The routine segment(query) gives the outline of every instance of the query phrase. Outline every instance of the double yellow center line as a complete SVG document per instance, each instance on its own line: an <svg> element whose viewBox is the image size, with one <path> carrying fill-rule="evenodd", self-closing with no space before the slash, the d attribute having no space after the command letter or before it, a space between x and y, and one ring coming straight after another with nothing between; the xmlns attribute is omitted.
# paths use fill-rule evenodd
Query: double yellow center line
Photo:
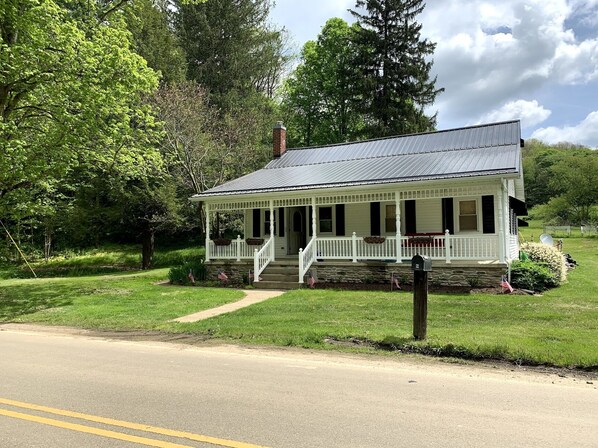
<svg viewBox="0 0 598 448"><path fill-rule="evenodd" d="M231 448L265 448L265 447L252 444L213 437L152 426L134 423L54 408L7 399L0 397L0 404L28 410L77 419L112 426L183 439ZM188 445L184 445L131 435L125 433L103 429L25 413L8 410L0 408L0 415L84 433L160 448L193 448Z"/></svg>

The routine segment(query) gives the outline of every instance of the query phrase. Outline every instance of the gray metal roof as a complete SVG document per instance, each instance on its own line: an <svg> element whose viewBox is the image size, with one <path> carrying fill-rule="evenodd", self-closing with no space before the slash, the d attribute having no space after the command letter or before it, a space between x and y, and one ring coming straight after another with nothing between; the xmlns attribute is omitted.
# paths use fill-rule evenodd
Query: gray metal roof
<svg viewBox="0 0 598 448"><path fill-rule="evenodd" d="M518 120L458 129L310 148L290 149L278 159L273 160L262 169L209 190L194 197L198 199L214 196L247 194L265 192L407 182L419 180L461 178L497 174L517 174L520 170L520 126Z"/></svg>

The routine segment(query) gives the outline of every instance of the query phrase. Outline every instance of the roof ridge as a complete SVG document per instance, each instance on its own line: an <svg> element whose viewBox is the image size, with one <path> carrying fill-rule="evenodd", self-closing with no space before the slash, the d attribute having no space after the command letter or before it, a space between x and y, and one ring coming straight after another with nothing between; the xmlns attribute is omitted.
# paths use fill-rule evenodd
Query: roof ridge
<svg viewBox="0 0 598 448"><path fill-rule="evenodd" d="M291 151L299 151L313 149L321 149L333 147L338 147L357 144L395 139L399 139L408 137L428 135L445 133L457 131L495 126L507 124L518 123L521 121L517 119L507 120L498 122L473 125L456 128L447 129L423 132L381 137L369 139L346 142L334 143L325 145L301 147L297 148L287 148L286 152Z"/></svg>

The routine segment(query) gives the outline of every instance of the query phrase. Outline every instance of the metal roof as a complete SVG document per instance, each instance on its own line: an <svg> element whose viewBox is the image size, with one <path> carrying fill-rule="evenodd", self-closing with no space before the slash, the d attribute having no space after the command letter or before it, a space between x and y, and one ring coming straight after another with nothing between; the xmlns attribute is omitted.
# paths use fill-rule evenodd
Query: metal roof
<svg viewBox="0 0 598 448"><path fill-rule="evenodd" d="M432 179L446 179L481 176L491 174L515 174L520 172L520 126L518 121L512 121L450 130L310 148L290 149L278 159L273 160L262 169L214 188L194 197L198 199L214 196L247 194L265 192L393 183Z"/></svg>

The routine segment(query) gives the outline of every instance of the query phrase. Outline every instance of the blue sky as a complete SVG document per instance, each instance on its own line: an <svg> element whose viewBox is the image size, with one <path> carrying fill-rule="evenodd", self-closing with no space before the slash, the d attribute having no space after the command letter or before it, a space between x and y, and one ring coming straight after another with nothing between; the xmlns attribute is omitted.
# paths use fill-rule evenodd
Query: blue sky
<svg viewBox="0 0 598 448"><path fill-rule="evenodd" d="M521 119L523 138L535 137L550 143L566 141L598 148L598 0L503 0L499 2L484 0L429 0L419 20L423 25L422 35L437 43L434 59L434 75L438 76L437 86L446 88L446 92L438 96L433 111L438 111L438 129L445 129L495 121ZM347 10L354 7L354 0L277 0L270 20L287 29L297 52L307 40L315 39L326 21L333 17L341 17L348 21L353 20Z"/></svg>

